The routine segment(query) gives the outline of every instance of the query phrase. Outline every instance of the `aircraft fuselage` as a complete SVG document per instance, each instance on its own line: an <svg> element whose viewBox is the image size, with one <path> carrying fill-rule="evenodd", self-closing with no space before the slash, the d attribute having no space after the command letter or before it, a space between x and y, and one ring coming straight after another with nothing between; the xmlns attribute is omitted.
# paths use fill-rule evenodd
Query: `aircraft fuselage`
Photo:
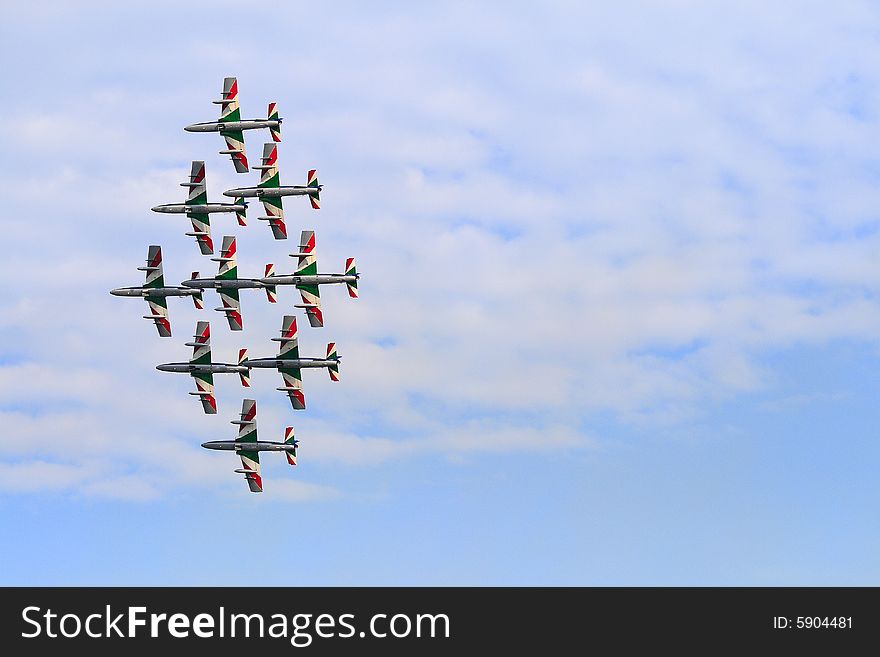
<svg viewBox="0 0 880 657"><path fill-rule="evenodd" d="M152 211L160 213L174 213L203 214L229 212L246 212L246 206L241 204L219 203L210 203L206 204L195 205L177 204L163 204L151 208Z"/></svg>
<svg viewBox="0 0 880 657"><path fill-rule="evenodd" d="M305 186L281 186L277 187L254 187L236 188L224 191L222 195L230 197L279 197L288 196L311 195L319 192L320 188Z"/></svg>
<svg viewBox="0 0 880 657"><path fill-rule="evenodd" d="M271 119L250 119L246 120L223 122L218 121L200 122L186 126L184 130L190 132L218 132L222 130L232 131L235 130L245 130L267 128L277 128L281 126L281 120Z"/></svg>
<svg viewBox="0 0 880 657"><path fill-rule="evenodd" d="M238 365L222 363L210 363L203 364L184 362L186 363L169 363L157 365L156 369L160 371L184 373L248 373L248 368L242 365Z"/></svg>
<svg viewBox="0 0 880 657"><path fill-rule="evenodd" d="M266 285L259 279L228 279L205 278L201 279L190 279L181 283L188 288L201 289L232 289L255 288L262 288Z"/></svg>
<svg viewBox="0 0 880 657"><path fill-rule="evenodd" d="M111 290L110 293L115 296L146 297L191 296L199 294L199 290L187 287L160 287L156 288L142 287L125 287Z"/></svg>
<svg viewBox="0 0 880 657"><path fill-rule="evenodd" d="M292 445L282 443L267 441L244 442L230 441L211 441L200 444L204 448L217 450L252 451L282 451L293 452L296 448Z"/></svg>
<svg viewBox="0 0 880 657"><path fill-rule="evenodd" d="M355 275L335 274L299 275L291 274L289 275L276 275L260 279L259 280L262 284L271 286L278 285L312 285L344 283L356 283L359 277Z"/></svg>
<svg viewBox="0 0 880 657"><path fill-rule="evenodd" d="M260 359L249 359L245 362L248 368L270 368L274 369L287 368L325 368L339 365L339 361L335 359L315 358L281 359L277 358L264 358Z"/></svg>

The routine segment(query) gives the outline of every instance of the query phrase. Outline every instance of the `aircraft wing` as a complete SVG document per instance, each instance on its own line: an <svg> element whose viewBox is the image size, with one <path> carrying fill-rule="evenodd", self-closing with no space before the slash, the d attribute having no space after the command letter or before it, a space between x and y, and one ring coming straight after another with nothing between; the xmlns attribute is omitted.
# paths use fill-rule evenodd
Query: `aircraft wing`
<svg viewBox="0 0 880 657"><path fill-rule="evenodd" d="M251 492L262 492L262 481L260 473L259 452L255 450L247 450L248 443L255 443L257 439L256 416L256 404L254 400L244 399L242 405L240 420L236 422L239 426L239 432L236 441L236 450L241 460L242 468L238 471L244 475Z"/></svg>
<svg viewBox="0 0 880 657"><path fill-rule="evenodd" d="M278 358L284 360L299 359L299 356L296 317L291 315L285 315L283 319L281 334L279 341L279 349Z"/></svg>
<svg viewBox="0 0 880 657"><path fill-rule="evenodd" d="M240 299L239 290L234 288L220 288L218 291L223 306L217 310L221 310L225 313L229 326L230 330L239 331L243 330L243 321L240 309Z"/></svg>
<svg viewBox="0 0 880 657"><path fill-rule="evenodd" d="M167 301L165 297L155 296L147 296L145 298L149 306L151 315L144 318L152 319L156 327L160 337L171 337L171 326L168 318Z"/></svg>
<svg viewBox="0 0 880 657"><path fill-rule="evenodd" d="M148 254L145 267L139 269L145 271L145 280L144 287L151 288L160 288L164 286L164 282L161 247L158 245L152 245L148 247Z"/></svg>
<svg viewBox="0 0 880 657"><path fill-rule="evenodd" d="M213 253L213 246L210 234L210 227L209 214L202 212L198 212L199 207L207 204L207 199L204 161L192 161L189 179L184 185L189 189L185 204L187 211L187 216L191 221L193 230L191 235L196 237L202 255L209 255Z"/></svg>
<svg viewBox="0 0 880 657"><path fill-rule="evenodd" d="M234 236L224 236L223 238L220 256L212 259L220 262L217 278L224 281L233 281L237 279L236 240ZM239 292L237 288L226 288L220 287L218 291L222 302L222 307L217 309L225 313L230 329L234 331L241 331L243 326L240 308Z"/></svg>
<svg viewBox="0 0 880 657"><path fill-rule="evenodd" d="M200 213L186 212L187 216L190 220L192 225L192 232L186 234L195 236L202 255L209 255L213 254L213 244L210 231L210 224L209 215L205 213Z"/></svg>
<svg viewBox="0 0 880 657"><path fill-rule="evenodd" d="M262 197L261 201L264 207L265 217L269 222L271 228L275 239L287 239L287 231L284 220L282 202L282 197Z"/></svg>
<svg viewBox="0 0 880 657"><path fill-rule="evenodd" d="M248 173L248 164L244 148L244 136L242 130L227 130L221 129L220 133L224 138L235 169L237 173Z"/></svg>
<svg viewBox="0 0 880 657"><path fill-rule="evenodd" d="M217 404L214 392L213 374L210 372L191 373L196 385L197 392L189 394L198 395L202 404L204 413L209 414L217 414Z"/></svg>
<svg viewBox="0 0 880 657"><path fill-rule="evenodd" d="M297 410L301 410L305 409L305 401L302 389L301 369L297 367L282 367L278 369L283 378L284 384L283 390L287 393L293 409Z"/></svg>
<svg viewBox="0 0 880 657"><path fill-rule="evenodd" d="M283 318L279 348L278 358L282 360L295 361L299 359L296 316L288 315ZM288 394L293 408L299 410L306 408L302 389L301 368L291 365L286 365L278 368L284 382L284 387L280 388Z"/></svg>
<svg viewBox="0 0 880 657"><path fill-rule="evenodd" d="M236 77L225 77L221 99L215 102L221 105L221 113L219 121L223 123L228 122L236 122L240 120L240 112L238 100L238 86ZM242 130L225 130L221 128L220 133L224 138L227 146L227 152L231 157L235 168L238 173L245 173L249 170L244 148L244 139Z"/></svg>
<svg viewBox="0 0 880 657"><path fill-rule="evenodd" d="M320 304L319 289L319 285L296 285L299 291L302 299L302 304L305 308L309 321L311 327L323 327L323 315Z"/></svg>
<svg viewBox="0 0 880 657"><path fill-rule="evenodd" d="M192 372L191 375L194 379L196 384L196 392L190 394L199 396L205 414L217 414L217 405L214 390L213 376L212 372ZM210 322L198 321L193 343L187 343L193 347L193 354L190 363L204 365L211 363L210 331Z"/></svg>
<svg viewBox="0 0 880 657"><path fill-rule="evenodd" d="M302 276L312 276L317 275L317 264L315 254L315 238L314 231L304 230L301 235L298 257L298 263L296 274ZM323 327L323 317L320 305L320 289L318 284L297 284L297 288L300 293L311 327Z"/></svg>
<svg viewBox="0 0 880 657"><path fill-rule="evenodd" d="M264 144L263 154L261 158L261 165L257 168L261 170L261 177L258 187L268 189L274 189L280 187L280 181L277 163L277 144L271 142ZM261 198L266 216L262 219L269 221L275 239L287 239L287 232L283 217L282 197L265 196Z"/></svg>

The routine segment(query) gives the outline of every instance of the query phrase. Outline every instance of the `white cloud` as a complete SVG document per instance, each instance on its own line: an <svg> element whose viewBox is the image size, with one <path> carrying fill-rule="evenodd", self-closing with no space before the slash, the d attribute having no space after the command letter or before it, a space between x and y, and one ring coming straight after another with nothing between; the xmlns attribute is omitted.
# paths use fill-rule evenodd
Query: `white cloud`
<svg viewBox="0 0 880 657"><path fill-rule="evenodd" d="M89 476L89 472L81 466L48 462L36 460L13 463L0 463L0 486L4 491L23 493L47 490L61 490L69 488L80 483Z"/></svg>

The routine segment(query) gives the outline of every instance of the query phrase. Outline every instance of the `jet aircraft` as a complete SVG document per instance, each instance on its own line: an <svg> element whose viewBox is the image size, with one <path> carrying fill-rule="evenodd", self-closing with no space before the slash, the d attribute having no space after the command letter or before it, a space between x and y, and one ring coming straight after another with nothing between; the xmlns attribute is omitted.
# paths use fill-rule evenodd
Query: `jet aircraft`
<svg viewBox="0 0 880 657"><path fill-rule="evenodd" d="M268 221L275 239L287 239L287 231L283 216L282 197L287 196L308 196L312 207L320 210L320 192L323 187L318 181L316 170L309 170L306 185L281 186L277 162L277 145L273 143L265 143L263 153L262 164L251 168L262 170L261 177L258 187L248 187L236 188L222 192L226 196L240 198L256 197L262 202L266 216L257 218L260 220Z"/></svg>
<svg viewBox="0 0 880 657"><path fill-rule="evenodd" d="M243 322L240 307L239 289L263 288L270 303L277 302L277 285L294 285L299 289L303 302L294 306L306 309L311 327L323 327L319 285L345 283L351 297L357 298L358 275L354 258L346 259L345 274L318 274L314 253L315 241L314 231L302 231L299 252L289 255L299 258L298 268L295 274L275 275L273 264L266 264L264 278L237 278L236 241L233 236L224 236L220 257L211 259L221 262L216 278L198 278L198 272L194 272L190 280L181 282L183 286L202 289L216 288L224 306L215 310L225 312L231 330L242 330Z"/></svg>
<svg viewBox="0 0 880 657"><path fill-rule="evenodd" d="M221 105L221 114L219 120L192 124L183 128L187 132L218 132L224 137L227 149L221 150L220 154L229 154L237 173L244 173L248 172L248 164L244 147L244 130L268 128L272 138L275 142L281 142L281 124L283 119L279 117L276 102L271 102L268 106L267 119L241 119L238 98L238 86L236 77L226 77L224 81L222 98L212 103Z"/></svg>
<svg viewBox="0 0 880 657"><path fill-rule="evenodd" d="M276 299L274 287L267 286L259 279L241 279L237 278L236 240L235 236L224 236L220 256L211 259L220 263L218 273L215 278L198 278L198 272L194 272L190 280L181 282L183 286L193 289L216 289L222 302L222 307L214 309L225 313L230 329L234 331L240 331L243 327L243 319L241 314L239 290L245 288L264 288L270 302L274 303Z"/></svg>
<svg viewBox="0 0 880 657"><path fill-rule="evenodd" d="M239 365L248 368L275 368L281 373L284 385L275 389L288 393L292 407L296 410L305 409L305 400L302 391L301 368L327 368L331 380L335 382L339 381L339 364L340 358L337 354L335 343L328 343L325 358L301 358L299 354L296 317L288 315L283 318L281 337L271 339L280 343L278 356L272 358L248 359L245 349Z"/></svg>
<svg viewBox="0 0 880 657"><path fill-rule="evenodd" d="M193 357L186 363L169 363L157 365L156 369L161 371L189 373L195 381L197 390L188 394L200 397L205 414L217 414L217 403L214 394L213 373L235 373L239 374L242 386L249 387L249 369L241 364L247 361L247 350L242 348L239 352L239 364L211 363L210 332L210 323L205 321L198 321L193 342L184 343L193 347Z"/></svg>
<svg viewBox="0 0 880 657"><path fill-rule="evenodd" d="M323 327L323 315L320 305L320 285L327 284L345 283L350 297L358 298L358 275L354 258L347 258L345 264L345 272L341 274L318 274L315 253L315 231L303 230L301 234L299 251L289 255L298 258L298 265L295 274L278 275L274 273L274 264L266 264L265 277L259 280L267 286L267 293L270 288L274 291L276 285L295 285L300 292L303 303L295 306L306 310L311 327Z"/></svg>
<svg viewBox="0 0 880 657"><path fill-rule="evenodd" d="M153 207L152 211L160 213L186 213L192 223L193 231L185 234L195 237L203 255L213 254L213 244L210 232L210 213L235 212L238 224L242 226L246 226L246 212L247 204L243 198L236 198L234 203L208 203L207 199L204 161L192 161L191 172L188 182L180 183L181 186L189 188L188 196L184 204L164 204Z"/></svg>
<svg viewBox="0 0 880 657"><path fill-rule="evenodd" d="M117 288L110 291L111 295L143 297L148 303L151 314L142 316L154 322L160 337L171 337L171 325L168 317L167 302L167 296L191 296L197 309L202 309L202 290L189 287L166 287L164 283L161 248L157 245L150 245L148 249L148 254L145 266L136 269L146 272L144 285L140 287L131 287Z"/></svg>
<svg viewBox="0 0 880 657"><path fill-rule="evenodd" d="M260 468L259 451L280 451L285 453L288 462L292 467L297 464L297 448L300 442L295 439L293 427L286 427L283 443L257 440L256 413L256 402L251 399L244 399L239 419L230 422L239 426L238 437L233 441L213 441L202 443L202 447L215 450L228 450L233 451L240 457L242 467L233 471L244 475L251 492L260 493L263 489Z"/></svg>

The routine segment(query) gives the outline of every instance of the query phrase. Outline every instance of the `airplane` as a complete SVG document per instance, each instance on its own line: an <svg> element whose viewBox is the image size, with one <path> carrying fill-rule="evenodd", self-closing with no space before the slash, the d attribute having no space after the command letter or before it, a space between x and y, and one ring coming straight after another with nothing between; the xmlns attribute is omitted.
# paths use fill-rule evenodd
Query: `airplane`
<svg viewBox="0 0 880 657"><path fill-rule="evenodd" d="M279 275L274 273L274 264L266 264L265 277L259 280L266 286L267 294L271 288L273 295L276 285L295 285L300 292L303 303L295 306L306 310L311 327L323 327L323 315L320 305L320 296L319 285L326 284L345 283L350 297L358 298L358 275L354 258L346 258L344 274L318 274L315 254L315 231L305 230L301 232L299 251L289 256L298 258L298 265L295 274ZM270 301L275 302L271 296Z"/></svg>
<svg viewBox="0 0 880 657"><path fill-rule="evenodd" d="M206 449L234 451L241 459L242 468L233 471L244 475L251 492L258 493L263 491L262 478L260 472L259 451L281 451L285 453L288 462L292 467L297 464L297 448L300 442L295 439L292 427L285 427L284 443L257 440L256 413L256 402L252 399L244 399L239 419L230 422L239 426L238 437L233 441L211 441L202 443L201 446Z"/></svg>
<svg viewBox="0 0 880 657"><path fill-rule="evenodd" d="M277 103L269 102L267 119L253 119L241 120L238 99L238 86L236 77L226 77L224 81L222 98L212 103L221 105L221 115L219 120L192 124L183 129L189 132L219 132L224 138L228 148L218 153L230 155L236 172L245 174L248 170L248 164L244 148L244 130L268 128L274 142L281 142L281 126L283 119L278 116Z"/></svg>
<svg viewBox="0 0 880 657"><path fill-rule="evenodd" d="M320 306L319 285L324 284L345 283L351 297L358 298L357 283L359 276L356 270L355 258L347 258L345 274L318 274L314 253L315 239L313 231L301 231L300 252L289 255L300 258L297 273L286 275L275 275L273 263L265 265L265 278L237 278L236 241L234 236L224 236L220 257L211 259L221 263L216 278L198 278L198 272L194 272L190 280L181 282L183 286L204 290L212 288L217 290L224 307L214 309L225 313L231 330L243 330L243 320L240 309L239 289L260 288L265 290L269 303L277 303L277 285L295 285L300 291L303 303L294 306L306 309L311 327L323 327L323 314Z"/></svg>
<svg viewBox="0 0 880 657"><path fill-rule="evenodd" d="M217 414L217 403L214 394L213 373L238 373L243 387L250 387L249 374L249 369L241 365L247 361L247 350L242 348L239 352L239 364L211 363L210 332L210 323L205 321L198 321L193 341L184 344L193 347L193 355L188 363L169 363L157 365L156 369L160 371L189 373L195 380L197 391L188 394L200 397L205 414Z"/></svg>
<svg viewBox="0 0 880 657"><path fill-rule="evenodd" d="M150 245L148 249L148 254L145 266L136 269L146 272L144 285L140 287L126 287L113 289L109 292L115 296L128 296L143 297L148 303L151 314L142 316L154 322L160 337L172 337L171 328L167 308L167 296L191 296L196 309L203 309L202 290L193 289L189 287L166 287L164 283L161 248L157 245Z"/></svg>
<svg viewBox="0 0 880 657"><path fill-rule="evenodd" d="M265 143L261 165L251 168L261 170L261 178L257 187L248 187L236 188L222 192L226 196L240 198L257 197L262 202L266 216L257 218L269 222L275 239L287 239L287 232L283 217L282 196L308 196L313 209L320 209L320 192L323 187L318 181L316 170L309 170L306 185L281 186L277 162L277 145L273 143Z"/></svg>
<svg viewBox="0 0 880 657"><path fill-rule="evenodd" d="M192 161L191 172L188 182L180 183L181 186L190 188L187 199L184 204L164 204L153 207L152 211L159 213L186 213L192 223L193 231L184 234L195 237L203 255L213 254L213 244L210 232L210 213L235 212L239 225L246 226L246 212L247 204L243 198L236 198L234 203L208 203L207 199L204 161Z"/></svg>
<svg viewBox="0 0 880 657"><path fill-rule="evenodd" d="M292 407L296 410L305 409L305 401L302 389L301 368L327 368L331 381L339 382L339 364L340 358L337 354L335 343L328 343L325 358L301 358L299 354L296 317L287 314L283 319L281 337L270 339L279 342L279 353L275 358L248 359L246 349L239 360L239 365L248 369L255 368L275 368L281 373L285 385L276 389L288 394Z"/></svg>
<svg viewBox="0 0 880 657"><path fill-rule="evenodd" d="M198 278L199 272L193 272L191 279L187 281L182 281L182 285L190 289L195 288L202 290L212 288L217 290L223 306L214 309L225 313L230 329L234 331L240 331L243 327L243 320L240 309L239 290L245 288L265 288L268 299L271 303L276 303L276 297L274 287L270 288L259 279L237 279L236 244L236 238L232 236L224 236L222 244L220 256L210 259L220 263L217 276L213 278Z"/></svg>

